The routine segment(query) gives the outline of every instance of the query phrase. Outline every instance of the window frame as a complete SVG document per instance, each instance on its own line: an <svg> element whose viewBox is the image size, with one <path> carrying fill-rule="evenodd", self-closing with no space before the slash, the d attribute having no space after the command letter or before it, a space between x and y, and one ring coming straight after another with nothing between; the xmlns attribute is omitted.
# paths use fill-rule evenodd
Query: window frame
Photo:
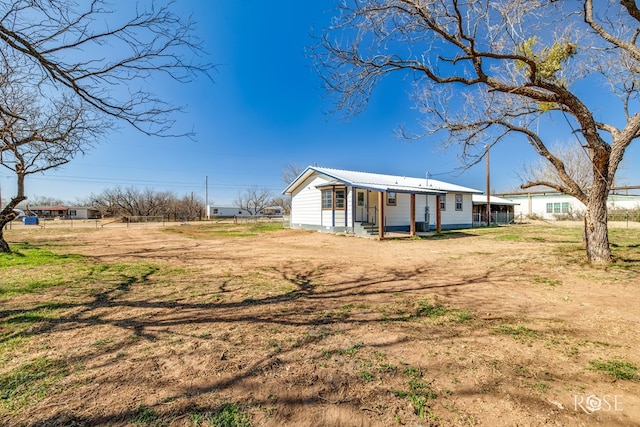
<svg viewBox="0 0 640 427"><path fill-rule="evenodd" d="M463 211L464 203L464 198L462 194L455 194L455 211Z"/></svg>
<svg viewBox="0 0 640 427"><path fill-rule="evenodd" d="M334 202L333 189L329 188L327 189L322 189L321 192L321 206L322 210L332 210ZM328 199L324 196L328 194L330 196L329 199ZM330 203L325 203L328 202Z"/></svg>
<svg viewBox="0 0 640 427"><path fill-rule="evenodd" d="M346 188L343 187L333 188L333 205L335 210L346 210ZM338 197L338 192L342 192L342 197ZM339 202L340 200L342 203L342 207L338 206Z"/></svg>
<svg viewBox="0 0 640 427"><path fill-rule="evenodd" d="M446 200L447 196L448 195L444 194L440 196L440 210L442 211L446 211L446 204L447 206Z"/></svg>
<svg viewBox="0 0 640 427"><path fill-rule="evenodd" d="M389 206L397 206L397 192L393 191L389 191L387 192L386 193L386 205Z"/></svg>
<svg viewBox="0 0 640 427"><path fill-rule="evenodd" d="M348 196L346 187L326 187L321 189L321 210L347 210L347 196ZM326 197L330 195L330 201L328 197Z"/></svg>

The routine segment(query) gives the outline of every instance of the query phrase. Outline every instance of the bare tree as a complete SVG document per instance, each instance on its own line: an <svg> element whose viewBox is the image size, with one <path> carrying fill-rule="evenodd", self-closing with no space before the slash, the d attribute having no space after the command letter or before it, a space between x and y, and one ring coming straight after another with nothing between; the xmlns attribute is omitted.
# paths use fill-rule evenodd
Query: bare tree
<svg viewBox="0 0 640 427"><path fill-rule="evenodd" d="M5 58L14 57L27 66L32 84L49 86L49 90L70 93L108 116L127 122L137 129L147 134L167 136L174 122L173 115L179 108L164 101L150 92L151 77L156 84L161 76L187 83L200 73L208 74L212 66L192 61L201 54L201 42L193 35L193 21L184 19L172 12L173 1L164 1L122 3L118 14L103 0L80 2L72 0L13 0L0 5L0 50Z"/></svg>
<svg viewBox="0 0 640 427"><path fill-rule="evenodd" d="M169 212L175 196L169 192L160 192L149 189L140 190L133 187L126 188L116 187L104 190L101 194L91 196L92 205L100 211L103 216L123 217L138 216L163 216Z"/></svg>
<svg viewBox="0 0 640 427"><path fill-rule="evenodd" d="M559 145L550 147L550 151L554 152L555 156L562 161L565 166L566 173L586 192L588 192L593 181L593 168L588 154L580 144L573 144L571 145ZM554 166L544 158L538 157L537 159L524 166L520 177L522 181L532 184L539 183L553 183L557 186L562 186L562 180Z"/></svg>
<svg viewBox="0 0 640 427"><path fill-rule="evenodd" d="M266 188L260 188L257 186L252 186L243 193L238 195L235 204L241 209L247 210L252 215L257 215L272 203L272 195L270 190Z"/></svg>
<svg viewBox="0 0 640 427"><path fill-rule="evenodd" d="M84 202L88 205L95 207L103 217L161 216L168 220L191 220L203 218L204 213L204 204L202 200L192 194L186 195L181 198L168 191L158 191L151 189L140 190L134 187L126 188L117 187L103 190L100 194L93 194Z"/></svg>
<svg viewBox="0 0 640 427"><path fill-rule="evenodd" d="M640 52L637 41L640 12L634 1L601 2L595 14L593 0L569 2L543 0L346 0L333 26L327 29L314 52L318 68L330 91L338 96L337 107L355 115L365 107L372 91L381 79L391 74L404 73L412 83L416 100L424 115L425 136L443 135L445 144L460 144L467 163L472 164L483 156L485 144L493 145L508 138L526 140L556 171L557 181L526 182L522 187L543 184L575 197L587 206L585 229L587 258L594 262L610 262L611 254L608 238L606 200L626 148L640 136L640 113L633 112L638 96ZM568 123L567 131L584 145L593 173L590 185L586 189L570 175L562 158L550 149L548 143L538 131L537 123L546 118ZM599 103L616 97L620 100L604 110ZM615 123L607 121L613 108L618 112ZM588 83L588 97L578 83Z"/></svg>
<svg viewBox="0 0 640 427"><path fill-rule="evenodd" d="M297 164L293 163L289 163L283 168L281 177L284 184L288 186L290 184L304 171L304 168Z"/></svg>
<svg viewBox="0 0 640 427"><path fill-rule="evenodd" d="M28 201L31 206L60 206L71 205L73 204L78 205L78 203L72 203L66 200L63 200L55 197L45 196L37 196L37 195L33 197L29 197ZM79 203L82 204L84 203Z"/></svg>
<svg viewBox="0 0 640 427"><path fill-rule="evenodd" d="M12 171L17 177L17 193L0 213L0 252L9 252L10 248L3 235L3 227L15 218L14 209L21 202L25 200L25 180L26 176L59 167L69 162L76 156L83 153L106 130L108 122L100 115L92 114L93 108L88 108L83 100L73 100L65 95L52 104L37 91L17 87L11 84L0 85L0 96L3 101L3 107L0 111L0 165Z"/></svg>
<svg viewBox="0 0 640 427"><path fill-rule="evenodd" d="M193 194L183 196L182 198L174 197L170 205L170 210L167 214L167 218L175 220L196 220L204 218L205 209L205 205L203 200Z"/></svg>

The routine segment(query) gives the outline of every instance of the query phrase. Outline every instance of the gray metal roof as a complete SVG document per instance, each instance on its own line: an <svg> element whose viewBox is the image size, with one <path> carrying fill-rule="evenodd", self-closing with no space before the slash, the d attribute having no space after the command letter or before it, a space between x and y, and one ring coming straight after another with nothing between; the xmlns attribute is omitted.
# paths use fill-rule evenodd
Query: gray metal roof
<svg viewBox="0 0 640 427"><path fill-rule="evenodd" d="M355 187L385 192L394 191L400 193L431 194L458 193L481 194L482 191L437 180L432 179L390 175L355 171L326 168L314 166L308 166L282 193L290 195L299 184L314 173L318 173L329 177L332 181Z"/></svg>
<svg viewBox="0 0 640 427"><path fill-rule="evenodd" d="M495 196L490 196L490 203L497 205L518 205L521 203L512 201L502 198ZM475 193L472 197L473 204L487 204L487 197L485 194L477 195Z"/></svg>

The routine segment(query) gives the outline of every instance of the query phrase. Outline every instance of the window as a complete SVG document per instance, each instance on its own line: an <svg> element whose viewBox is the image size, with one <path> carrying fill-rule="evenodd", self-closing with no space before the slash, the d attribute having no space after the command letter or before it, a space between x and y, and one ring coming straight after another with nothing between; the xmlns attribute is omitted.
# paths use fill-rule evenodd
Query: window
<svg viewBox="0 0 640 427"><path fill-rule="evenodd" d="M220 212L219 211L218 208L214 208L213 210L213 214L216 215Z"/></svg>
<svg viewBox="0 0 640 427"><path fill-rule="evenodd" d="M397 199L396 192L387 192L387 200L386 204L389 206L396 206Z"/></svg>
<svg viewBox="0 0 640 427"><path fill-rule="evenodd" d="M553 213L553 203L547 203L546 206L546 213Z"/></svg>
<svg viewBox="0 0 640 427"><path fill-rule="evenodd" d="M77 216L77 211L73 209L70 209L69 212L69 216L73 217Z"/></svg>
<svg viewBox="0 0 640 427"><path fill-rule="evenodd" d="M458 211L462 211L463 209L463 198L462 194L456 194L455 197L455 210Z"/></svg>
<svg viewBox="0 0 640 427"><path fill-rule="evenodd" d="M561 208L562 213L565 214L569 212L569 203L567 202L563 202Z"/></svg>
<svg viewBox="0 0 640 427"><path fill-rule="evenodd" d="M333 193L331 189L324 189L326 190L322 190L322 209L332 209L333 205Z"/></svg>
<svg viewBox="0 0 640 427"><path fill-rule="evenodd" d="M554 213L557 214L561 213L561 204L559 203L554 203Z"/></svg>
<svg viewBox="0 0 640 427"><path fill-rule="evenodd" d="M446 195L441 195L440 198L440 207L441 211L445 211L446 209Z"/></svg>
<svg viewBox="0 0 640 427"><path fill-rule="evenodd" d="M336 189L335 192L335 209L345 209L345 190L343 189Z"/></svg>
<svg viewBox="0 0 640 427"><path fill-rule="evenodd" d="M364 206L365 204L365 193L363 192L358 192L357 195L357 206Z"/></svg>

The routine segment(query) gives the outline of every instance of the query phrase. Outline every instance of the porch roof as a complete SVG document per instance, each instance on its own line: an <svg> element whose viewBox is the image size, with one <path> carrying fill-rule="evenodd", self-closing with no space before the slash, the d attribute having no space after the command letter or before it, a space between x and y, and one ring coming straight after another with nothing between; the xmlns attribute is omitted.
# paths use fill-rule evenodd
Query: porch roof
<svg viewBox="0 0 640 427"><path fill-rule="evenodd" d="M521 203L512 201L492 195L490 198L490 203L494 205L518 205ZM477 195L474 194L472 197L472 203L475 205L486 205L487 201L487 197L485 194Z"/></svg>
<svg viewBox="0 0 640 427"><path fill-rule="evenodd" d="M431 179L389 175L373 173L343 170L309 166L284 190L283 194L291 194L299 184L314 173L318 173L326 176L330 178L335 182L359 188L385 192L409 193L418 194L432 194L436 195L451 192L473 194L481 194L481 191L470 188Z"/></svg>

